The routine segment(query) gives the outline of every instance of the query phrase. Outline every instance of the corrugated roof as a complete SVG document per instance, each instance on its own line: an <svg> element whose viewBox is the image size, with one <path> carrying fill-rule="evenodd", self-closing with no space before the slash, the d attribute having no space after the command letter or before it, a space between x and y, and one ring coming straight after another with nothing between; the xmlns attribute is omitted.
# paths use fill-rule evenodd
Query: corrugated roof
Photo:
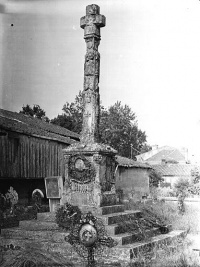
<svg viewBox="0 0 200 267"><path fill-rule="evenodd" d="M187 164L162 164L158 165L154 165L153 168L163 176L190 176L191 174L191 170L194 169L195 165Z"/></svg>
<svg viewBox="0 0 200 267"><path fill-rule="evenodd" d="M142 163L137 161L135 161L132 159L131 159L124 157L120 156L116 156L116 160L119 166L128 167L146 168L150 168L148 169L152 168L151 166L146 163Z"/></svg>
<svg viewBox="0 0 200 267"><path fill-rule="evenodd" d="M68 130L67 129L50 123L44 122L44 121L21 113L13 112L1 109L0 110L0 128L29 135L34 136L51 139L70 144L75 140L79 140L79 136L78 134Z"/></svg>

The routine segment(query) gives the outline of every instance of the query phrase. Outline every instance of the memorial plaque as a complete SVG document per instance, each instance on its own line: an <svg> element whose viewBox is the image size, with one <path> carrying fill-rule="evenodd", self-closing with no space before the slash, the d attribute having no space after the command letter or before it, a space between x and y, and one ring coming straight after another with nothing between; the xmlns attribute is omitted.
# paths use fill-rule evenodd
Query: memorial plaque
<svg viewBox="0 0 200 267"><path fill-rule="evenodd" d="M62 190L62 177L58 176L60 177L47 177L45 178L45 182L46 194L47 198L51 199L54 198L61 198Z"/></svg>

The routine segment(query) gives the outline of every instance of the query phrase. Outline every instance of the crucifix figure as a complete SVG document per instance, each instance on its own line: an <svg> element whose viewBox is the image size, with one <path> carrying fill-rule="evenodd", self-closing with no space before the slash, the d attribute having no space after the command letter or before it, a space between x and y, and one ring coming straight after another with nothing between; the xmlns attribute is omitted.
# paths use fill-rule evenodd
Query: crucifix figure
<svg viewBox="0 0 200 267"><path fill-rule="evenodd" d="M84 69L84 78L83 101L83 123L81 135L81 143L94 143L99 141L99 129L100 107L99 84L99 73L100 59L100 55L98 51L98 47L100 42L100 28L105 26L105 16L100 15L100 10L99 6L93 4L86 7L86 16L82 17L80 21L80 27L84 29L84 37L86 44L86 51Z"/></svg>

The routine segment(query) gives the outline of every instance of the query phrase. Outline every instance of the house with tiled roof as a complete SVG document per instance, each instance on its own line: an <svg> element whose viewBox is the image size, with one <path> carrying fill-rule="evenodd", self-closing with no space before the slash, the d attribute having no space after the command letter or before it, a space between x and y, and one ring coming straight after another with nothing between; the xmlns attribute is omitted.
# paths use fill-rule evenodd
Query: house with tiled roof
<svg viewBox="0 0 200 267"><path fill-rule="evenodd" d="M43 191L45 190L44 183L44 178L48 176L61 176L63 171L63 165L62 150L74 142L79 140L79 135L64 128L24 114L0 109L0 193L6 193L10 186L13 186L19 195L19 199L30 199L32 191L37 187Z"/></svg>
<svg viewBox="0 0 200 267"><path fill-rule="evenodd" d="M130 197L136 200L140 200L144 196L150 195L149 194L149 174L152 169L152 168L149 164L142 162L138 162L132 159L122 157L118 155L116 158L117 165L115 174L116 182L116 189L122 189L124 194L125 198L129 198Z"/></svg>
<svg viewBox="0 0 200 267"><path fill-rule="evenodd" d="M167 186L173 186L176 181L181 178L190 179L192 171L196 166L191 164L188 164L188 150L185 148L180 148L180 149L168 146L159 147L155 146L151 151L136 156L138 162L145 162L151 165L157 172L161 174L161 175L164 180L164 184Z"/></svg>
<svg viewBox="0 0 200 267"><path fill-rule="evenodd" d="M188 164L160 164L158 165L154 165L153 167L157 172L161 174L161 175L164 180L164 184L167 186L173 187L174 183L176 183L180 178L187 179L191 180L193 170L197 167L196 165Z"/></svg>
<svg viewBox="0 0 200 267"><path fill-rule="evenodd" d="M184 164L188 162L188 152L187 148L180 148L180 149L168 146L164 146L160 147L156 146L151 150L147 152L136 156L137 161L142 162L146 162L152 165L156 165L164 163L175 163Z"/></svg>

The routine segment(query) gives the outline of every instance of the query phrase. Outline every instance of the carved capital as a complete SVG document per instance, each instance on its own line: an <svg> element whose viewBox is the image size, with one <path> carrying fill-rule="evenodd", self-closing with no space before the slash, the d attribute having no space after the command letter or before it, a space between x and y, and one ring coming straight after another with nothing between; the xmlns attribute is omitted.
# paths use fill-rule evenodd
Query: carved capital
<svg viewBox="0 0 200 267"><path fill-rule="evenodd" d="M68 164L70 156L71 155L67 155L65 154L64 156L64 160L65 164Z"/></svg>
<svg viewBox="0 0 200 267"><path fill-rule="evenodd" d="M93 159L96 163L100 164L101 163L103 158L102 155L96 154L93 155Z"/></svg>

